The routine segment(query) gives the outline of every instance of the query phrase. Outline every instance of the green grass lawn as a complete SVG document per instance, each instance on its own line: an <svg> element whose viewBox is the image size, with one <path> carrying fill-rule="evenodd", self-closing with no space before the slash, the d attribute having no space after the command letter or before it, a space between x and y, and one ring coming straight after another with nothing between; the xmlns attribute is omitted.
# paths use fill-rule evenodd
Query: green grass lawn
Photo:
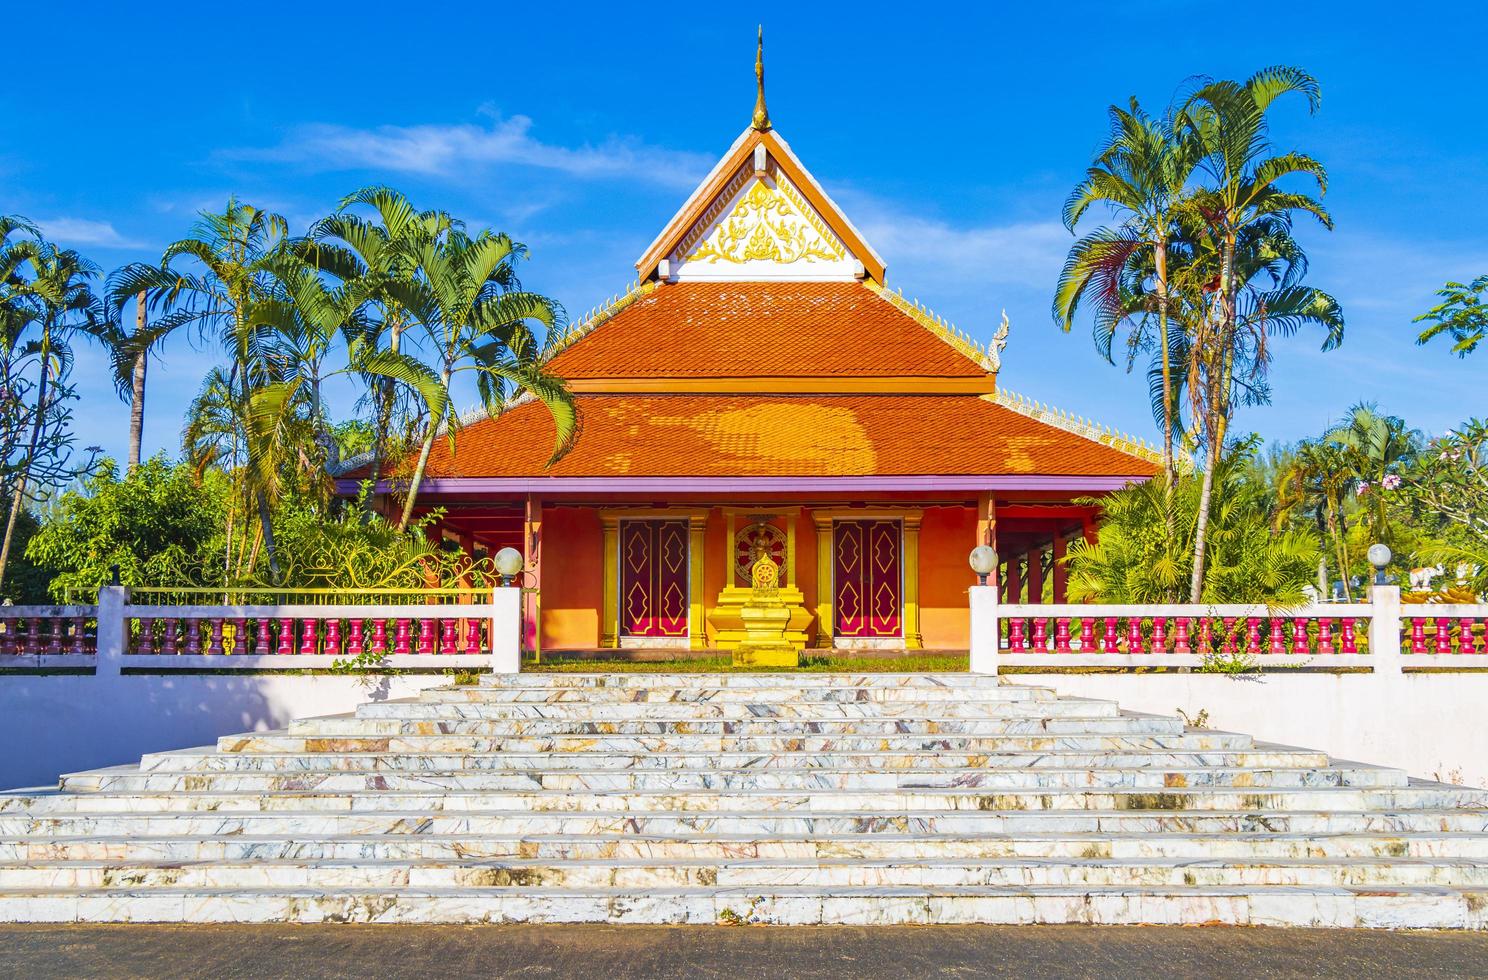
<svg viewBox="0 0 1488 980"><path fill-rule="evenodd" d="M799 668L735 668L727 655L702 659L636 662L618 661L550 661L539 664L524 663L523 672L562 673L713 673L736 672L771 673L784 672L903 673L921 673L967 671L969 656L928 654L889 658L876 658L841 656L804 656Z"/></svg>

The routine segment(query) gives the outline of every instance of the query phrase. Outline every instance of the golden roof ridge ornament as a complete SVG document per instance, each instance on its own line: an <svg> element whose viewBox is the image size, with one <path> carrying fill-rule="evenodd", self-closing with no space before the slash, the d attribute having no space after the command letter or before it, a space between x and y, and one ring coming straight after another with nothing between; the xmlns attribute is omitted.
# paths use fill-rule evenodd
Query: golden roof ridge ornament
<svg viewBox="0 0 1488 980"><path fill-rule="evenodd" d="M765 98L763 55L763 32L761 23L759 27L757 54L755 69L757 84L757 97L752 119L752 128L762 132L772 129Z"/></svg>

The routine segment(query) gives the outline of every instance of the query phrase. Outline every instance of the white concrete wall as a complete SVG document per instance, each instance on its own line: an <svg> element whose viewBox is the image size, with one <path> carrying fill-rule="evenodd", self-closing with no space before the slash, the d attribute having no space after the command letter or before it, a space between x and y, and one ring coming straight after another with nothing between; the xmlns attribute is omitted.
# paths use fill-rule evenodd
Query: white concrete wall
<svg viewBox="0 0 1488 980"><path fill-rule="evenodd" d="M136 762L143 753L210 744L222 735L279 728L294 718L347 712L366 701L411 697L425 687L450 683L450 677L436 673L370 677L288 674L126 674L122 676L0 674L0 788L54 784L61 773Z"/></svg>
<svg viewBox="0 0 1488 980"><path fill-rule="evenodd" d="M1219 674L1006 674L1007 682L1051 687L1062 694L1116 700L1127 710L1170 715L1181 709L1192 719L1208 710L1208 728L1248 733L1260 740L1322 750L1338 758L1403 768L1412 775L1488 788L1488 672L1408 673L1400 675L1308 673L1288 671L1230 676Z"/></svg>

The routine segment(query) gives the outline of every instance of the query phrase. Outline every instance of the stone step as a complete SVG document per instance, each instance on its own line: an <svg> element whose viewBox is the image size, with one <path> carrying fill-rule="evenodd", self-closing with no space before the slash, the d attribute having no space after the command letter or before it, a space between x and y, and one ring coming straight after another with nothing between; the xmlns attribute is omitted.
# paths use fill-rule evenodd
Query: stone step
<svg viewBox="0 0 1488 980"><path fill-rule="evenodd" d="M1359 771L1259 771L1214 770L1164 773L1143 770L987 772L974 778L940 779L934 774L873 782L827 773L811 780L774 778L779 774L741 773L708 781L691 772L679 782L657 774L631 773L559 774L549 782L518 774L509 777L514 785L478 790L455 778L445 787L427 782L411 791L360 786L343 789L299 784L261 796L261 791L202 786L179 790L60 794L46 797L0 796L0 814L29 810L35 813L292 809L297 806L309 810L402 809L402 798L423 802L437 791L444 811L528 808L548 810L555 795L598 809L612 809L614 797L623 797L627 805L660 802L646 809L673 808L669 801L684 796L692 810L710 797L741 804L762 798L759 807L782 805L815 810L836 799L846 798L837 809L880 804L926 809L944 806L948 809L987 808L989 796L1010 793L1066 794L1108 790L1150 795L1167 793L1182 780L1188 790L1321 791L1326 787L1348 787L1355 790L1401 787L1406 781L1389 770ZM589 804L588 796L601 796L607 805Z"/></svg>
<svg viewBox="0 0 1488 980"><path fill-rule="evenodd" d="M830 888L1049 887L1084 885L1100 887L1391 886L1446 886L1488 888L1488 863L1468 860L1427 858L1221 860L1121 859L1001 859L994 861L945 858L881 861L852 858L803 861L783 859L565 859L557 861L538 859L440 862L260 860L228 863L108 862L0 862L0 893L48 889L123 890L167 888L298 889L506 888L521 889L773 888L781 886Z"/></svg>
<svg viewBox="0 0 1488 980"><path fill-rule="evenodd" d="M1028 755L999 764L1005 757L996 753L940 750L931 745L922 751L687 752L683 753L606 751L602 746L590 751L553 752L411 753L362 752L252 753L182 752L147 756L135 773L205 775L213 773L272 773L309 776L329 773L424 774L432 775L489 772L539 772L621 770L673 771L750 769L808 773L816 771L855 770L866 772L931 770L958 771L974 776L988 771L1060 767L1060 754ZM1088 770L1087 755L1075 753L1064 768ZM1331 762L1316 766L1310 757L1302 768L1327 768ZM1011 764L1037 761L1039 765Z"/></svg>
<svg viewBox="0 0 1488 980"><path fill-rule="evenodd" d="M562 753L575 752L636 754L641 753L734 753L750 755L858 753L897 754L943 752L973 755L996 752L1007 744L1001 736L917 735L836 736L796 735L784 736L680 735L636 736L610 735L540 736L418 735L359 738L353 736L311 737L272 732L225 736L217 742L217 751L226 755L368 753L404 755L410 757L441 755L482 755L498 753ZM154 768L162 753L144 756L143 768Z"/></svg>
<svg viewBox="0 0 1488 980"><path fill-rule="evenodd" d="M1092 720L1125 718L1111 701L1013 701L988 703L954 700L888 702L847 702L790 701L777 703L731 702L620 702L598 705L580 701L520 703L421 700L369 702L358 706L355 713L360 718L520 719L525 718L573 719L579 721L641 719L741 719L765 717L818 719L839 718L951 718L960 717L1005 719L1011 722L1049 719ZM1179 719L1161 718L1170 723Z"/></svg>
<svg viewBox="0 0 1488 980"><path fill-rule="evenodd" d="M406 702L508 705L583 704L593 707L621 704L740 704L776 706L806 704L827 706L842 705L878 705L886 707L952 702L981 704L991 711L1007 706L1030 708L1068 703L1103 704L1115 703L1101 699L1040 697L1014 688L861 687L775 688L698 687L600 688L529 688L507 689L477 686L427 688Z"/></svg>
<svg viewBox="0 0 1488 980"><path fill-rule="evenodd" d="M126 891L37 890L0 894L0 921L65 922L440 922L445 923L534 922L779 924L783 925L975 923L998 924L1201 924L1411 928L1483 928L1488 925L1488 893L1428 886L1380 888L1253 886L1239 888L1181 887L1145 888L1082 886L1060 887L816 888L811 887L655 889L343 889L331 895L320 889L153 889Z"/></svg>
<svg viewBox="0 0 1488 980"><path fill-rule="evenodd" d="M1029 740L1034 737L1002 735L1007 726L1003 718L916 718L832 719L788 718L588 720L531 718L515 719L423 719L369 718L346 715L292 721L284 730L286 734L310 737L374 737L394 735L577 736L610 735L722 735L748 736L845 735L863 736L902 735L975 735ZM1150 735L1144 737L1169 739L1161 744L1175 744L1172 739L1199 747L1244 747L1253 741L1250 736L1236 733L1194 730L1166 736ZM1124 736L1090 736L1112 741ZM1080 736L1070 735L1061 738L1074 739Z"/></svg>
<svg viewBox="0 0 1488 980"><path fill-rule="evenodd" d="M1207 833L1142 832L1126 835L1098 832L932 835L893 833L779 836L757 835L664 836L629 833L584 836L540 835L481 836L397 833L315 837L236 835L211 838L178 836L0 837L0 861L203 862L366 860L386 861L633 860L672 861L775 859L805 861L832 860L901 861L956 859L986 861L1017 859L1074 860L1151 858L1183 861L1390 858L1437 858L1456 861L1488 861L1488 833L1422 831L1391 833L1280 833L1254 831Z"/></svg>
<svg viewBox="0 0 1488 980"><path fill-rule="evenodd" d="M403 798L405 811L346 796L342 809L310 809L290 797L254 797L249 804L264 808L209 811L126 811L0 813L0 836L220 835L225 834L321 836L372 833L503 835L514 834L763 834L916 832L929 835L979 833L1135 832L1302 831L1382 833L1437 830L1478 833L1488 831L1488 812L1451 808L1452 800L1413 799L1391 807L1388 798L1403 791L1338 791L1331 800L1316 792L1294 791L1286 802L1280 792L1242 794L1216 792L1175 799L1169 794L1102 793L968 795L951 803L947 794L898 794L907 805L891 809L885 800L866 801L867 794L836 794L813 810L795 798L773 799L766 795L686 798L627 795L526 798L505 794L505 808L463 809L440 796ZM981 802L1021 804L996 810L975 808Z"/></svg>
<svg viewBox="0 0 1488 980"><path fill-rule="evenodd" d="M946 767L865 767L855 762L837 767L721 766L721 756L664 757L659 761L683 764L648 765L639 757L601 756L608 768L547 767L539 755L531 766L514 764L504 769L395 771L383 769L375 773L288 768L275 771L232 770L197 772L142 771L134 766L62 776L61 789L77 793L229 789L235 791L271 791L319 788L358 791L428 788L435 785L456 789L574 788L579 786L617 788L663 782L674 787L713 788L783 786L810 788L888 788L910 786L977 786L987 771L1060 769L1149 768L1186 769L1213 766L1228 769L1314 769L1327 767L1330 761L1322 754L1252 752L1244 753L1031 753L987 756L982 768ZM1404 775L1381 776L1393 785L1404 785ZM621 758L631 758L637 765L617 766Z"/></svg>
<svg viewBox="0 0 1488 980"><path fill-rule="evenodd" d="M841 673L795 671L770 673L674 672L594 672L567 671L548 673L489 674L482 676L477 686L501 690L545 688L670 689L762 689L783 688L797 690L858 688L875 689L889 688L981 690L1002 689L1014 696L1030 696L1052 699L1058 696L1051 687L1013 682L1004 677L966 672L908 673L903 672ZM446 689L466 685L445 685Z"/></svg>

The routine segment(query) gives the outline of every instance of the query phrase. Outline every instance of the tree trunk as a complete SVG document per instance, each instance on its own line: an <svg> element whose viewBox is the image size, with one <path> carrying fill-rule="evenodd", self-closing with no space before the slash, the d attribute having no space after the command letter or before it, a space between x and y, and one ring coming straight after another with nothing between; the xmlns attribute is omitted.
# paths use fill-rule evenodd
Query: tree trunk
<svg viewBox="0 0 1488 980"><path fill-rule="evenodd" d="M438 433L438 429L443 411L437 414L431 411L427 432L421 448L420 455L411 479L399 524L399 530L406 529L411 519L418 491L426 470L433 443ZM441 391L447 393L450 379L450 370L446 367L441 373Z"/></svg>
<svg viewBox="0 0 1488 980"><path fill-rule="evenodd" d="M40 377L37 396L37 410L33 423L25 461L12 492L11 506L3 541L0 545L0 590L3 590L4 579L19 513L22 508L31 466L34 460L47 406L47 394L50 360L50 324L48 324L40 345Z"/></svg>
<svg viewBox="0 0 1488 980"><path fill-rule="evenodd" d="M1190 603L1197 603L1201 601L1204 576L1204 566L1213 482L1218 456L1215 441L1211 438L1207 448L1195 532L1194 559L1190 587Z"/></svg>
<svg viewBox="0 0 1488 980"><path fill-rule="evenodd" d="M132 373L131 407L128 463L128 471L132 472L139 466L142 456L142 442L148 351L142 348L136 356ZM142 290L137 297L137 315L136 338L146 329L146 293Z"/></svg>
<svg viewBox="0 0 1488 980"><path fill-rule="evenodd" d="M1235 250L1234 236L1226 238L1222 257L1220 326L1217 349L1209 355L1218 359L1218 364L1212 367L1207 380L1206 431L1207 450L1196 524L1194 556L1190 588L1190 602L1200 603L1203 589L1205 557L1214 475L1224 443L1229 406L1231 350L1235 336L1237 308L1233 266Z"/></svg>
<svg viewBox="0 0 1488 980"><path fill-rule="evenodd" d="M256 491L256 498L265 551L273 581L277 586L280 573L272 527L271 516L268 501L264 491Z"/></svg>
<svg viewBox="0 0 1488 980"><path fill-rule="evenodd" d="M1163 461L1167 491L1171 494L1175 483L1175 468L1173 451L1174 425L1172 414L1172 387L1168 322L1166 237L1160 235L1155 245L1156 288L1158 296L1162 369L1163 419ZM1173 530L1172 518L1170 513L1168 530L1170 538Z"/></svg>

